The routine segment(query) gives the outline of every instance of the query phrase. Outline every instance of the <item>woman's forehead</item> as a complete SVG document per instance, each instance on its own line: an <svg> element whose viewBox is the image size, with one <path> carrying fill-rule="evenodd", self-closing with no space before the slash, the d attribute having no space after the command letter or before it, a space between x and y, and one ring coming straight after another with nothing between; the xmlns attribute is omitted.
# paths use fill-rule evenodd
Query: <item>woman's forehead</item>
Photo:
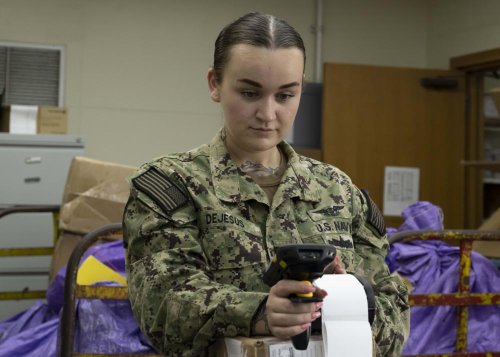
<svg viewBox="0 0 500 357"><path fill-rule="evenodd" d="M283 48L281 47L269 48L262 46L258 46L247 44L235 44L229 49L229 53L228 62L233 59L244 58L258 58L267 57L275 55L295 57L296 56L303 60L303 53L299 48L295 47L291 47Z"/></svg>
<svg viewBox="0 0 500 357"><path fill-rule="evenodd" d="M226 76L247 77L262 80L295 81L302 80L304 63L302 51L296 47L288 48L277 48L271 49L243 44L233 45L230 51L228 61L224 70Z"/></svg>

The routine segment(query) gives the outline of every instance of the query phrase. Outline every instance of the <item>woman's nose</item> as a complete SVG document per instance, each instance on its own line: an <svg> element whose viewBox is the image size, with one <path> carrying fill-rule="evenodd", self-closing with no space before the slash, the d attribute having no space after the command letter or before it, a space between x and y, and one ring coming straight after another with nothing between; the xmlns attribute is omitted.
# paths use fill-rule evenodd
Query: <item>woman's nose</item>
<svg viewBox="0 0 500 357"><path fill-rule="evenodd" d="M277 118L276 111L276 104L273 97L268 99L262 100L258 108L257 117L259 119L263 121L272 121L276 119Z"/></svg>

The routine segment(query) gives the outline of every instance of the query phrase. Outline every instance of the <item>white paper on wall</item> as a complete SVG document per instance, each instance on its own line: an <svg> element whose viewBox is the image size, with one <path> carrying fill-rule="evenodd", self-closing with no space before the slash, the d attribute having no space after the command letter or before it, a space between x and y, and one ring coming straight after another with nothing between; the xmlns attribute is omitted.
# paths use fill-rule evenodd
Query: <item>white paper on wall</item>
<svg viewBox="0 0 500 357"><path fill-rule="evenodd" d="M419 199L419 184L420 168L405 167L385 166L384 185L384 191L383 214L386 216L400 216L402 211L409 205L418 201Z"/></svg>

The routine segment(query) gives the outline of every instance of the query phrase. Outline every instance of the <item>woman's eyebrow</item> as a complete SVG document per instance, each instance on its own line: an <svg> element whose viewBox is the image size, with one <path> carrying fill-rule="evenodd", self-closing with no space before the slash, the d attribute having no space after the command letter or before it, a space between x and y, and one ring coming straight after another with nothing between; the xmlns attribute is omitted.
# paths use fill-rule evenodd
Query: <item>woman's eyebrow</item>
<svg viewBox="0 0 500 357"><path fill-rule="evenodd" d="M300 83L298 82L290 82L292 83L285 84L280 86L279 89L284 89L297 86L300 86Z"/></svg>
<svg viewBox="0 0 500 357"><path fill-rule="evenodd" d="M242 82L248 84L257 88L262 88L262 85L259 83L250 79L242 78L244 79L239 79L238 82ZM301 86L299 82L292 82L280 86L279 89L284 89L297 86Z"/></svg>
<svg viewBox="0 0 500 357"><path fill-rule="evenodd" d="M238 82L242 82L258 88L262 88L262 85L259 83L255 81L249 79L243 78L244 79L239 79Z"/></svg>

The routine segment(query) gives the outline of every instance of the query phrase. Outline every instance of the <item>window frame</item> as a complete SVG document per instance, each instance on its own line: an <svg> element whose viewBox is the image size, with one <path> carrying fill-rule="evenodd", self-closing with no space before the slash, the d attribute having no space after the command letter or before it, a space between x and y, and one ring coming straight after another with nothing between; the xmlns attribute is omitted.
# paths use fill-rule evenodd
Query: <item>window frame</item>
<svg viewBox="0 0 500 357"><path fill-rule="evenodd" d="M59 71L58 104L59 107L63 107L65 102L64 90L65 76L65 61L66 55L65 50L65 46L61 45L56 45L33 43L29 43L6 41L0 41L0 47L17 48L37 49L44 50L54 50L59 51L59 62L60 60ZM7 88L8 83L6 83Z"/></svg>

